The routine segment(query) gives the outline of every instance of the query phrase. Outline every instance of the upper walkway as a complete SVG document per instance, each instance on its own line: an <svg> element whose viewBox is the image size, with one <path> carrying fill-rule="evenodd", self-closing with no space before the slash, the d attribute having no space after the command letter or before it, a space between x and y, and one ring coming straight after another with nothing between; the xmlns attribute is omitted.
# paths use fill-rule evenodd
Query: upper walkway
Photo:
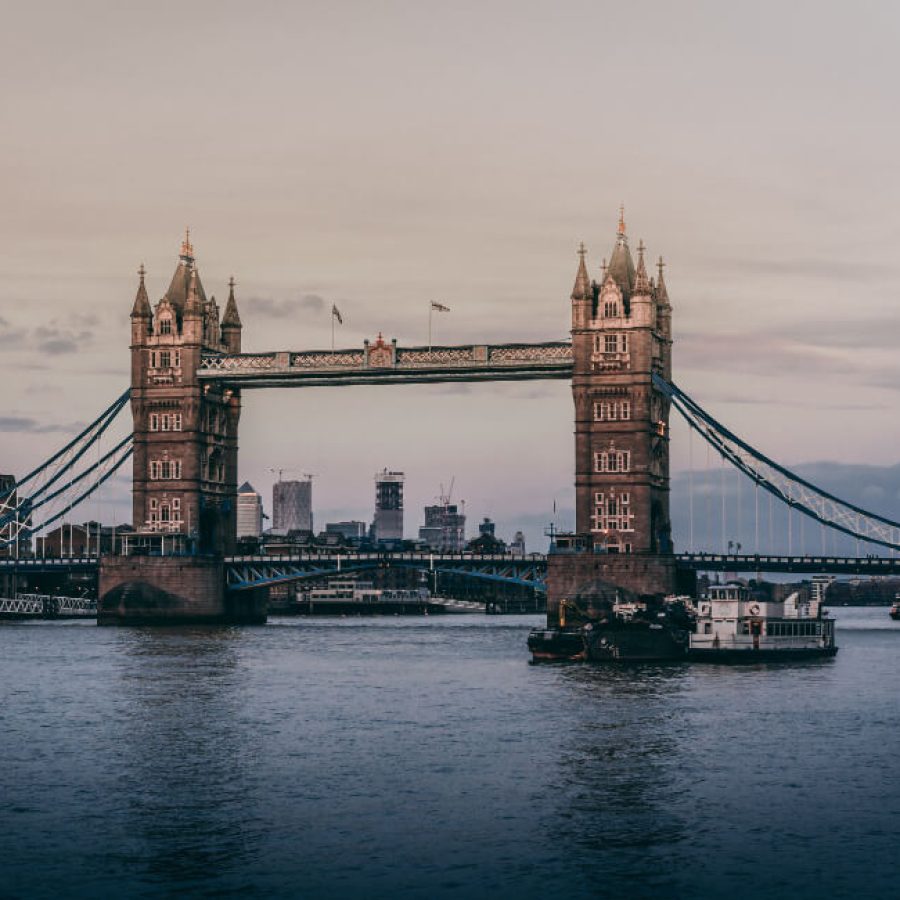
<svg viewBox="0 0 900 900"><path fill-rule="evenodd" d="M204 356L197 376L202 380L249 388L369 384L534 380L539 379L571 379L573 367L572 345L567 341L511 344L419 347L404 348L380 340L371 345L367 340L362 349L329 351L281 352Z"/></svg>

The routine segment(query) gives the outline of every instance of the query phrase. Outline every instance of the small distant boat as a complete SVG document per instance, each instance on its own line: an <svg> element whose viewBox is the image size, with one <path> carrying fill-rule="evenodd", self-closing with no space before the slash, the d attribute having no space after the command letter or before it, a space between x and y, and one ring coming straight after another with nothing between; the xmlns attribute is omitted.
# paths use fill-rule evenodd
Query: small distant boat
<svg viewBox="0 0 900 900"><path fill-rule="evenodd" d="M889 613L890 617L894 620L900 620L900 594L897 594L896 598L893 603L890 609Z"/></svg>

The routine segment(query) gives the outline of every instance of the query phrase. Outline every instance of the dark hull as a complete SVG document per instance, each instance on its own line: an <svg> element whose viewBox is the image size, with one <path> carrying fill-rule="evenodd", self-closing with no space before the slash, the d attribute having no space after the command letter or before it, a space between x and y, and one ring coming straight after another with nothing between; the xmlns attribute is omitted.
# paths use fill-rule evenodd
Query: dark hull
<svg viewBox="0 0 900 900"><path fill-rule="evenodd" d="M900 610L892 609L889 614L891 618L896 621L900 619Z"/></svg>
<svg viewBox="0 0 900 900"><path fill-rule="evenodd" d="M595 626L589 630L536 630L529 636L528 645L535 661L585 661L599 663L654 662L685 660L687 653L688 633L681 629L667 626L652 628L640 623L629 624L625 623L619 625Z"/></svg>
<svg viewBox="0 0 900 900"><path fill-rule="evenodd" d="M689 650L687 658L691 661L718 664L751 664L765 662L779 662L820 659L834 657L837 653L838 647L829 648L787 649L734 650L730 649L721 650L705 649L700 650L694 649Z"/></svg>

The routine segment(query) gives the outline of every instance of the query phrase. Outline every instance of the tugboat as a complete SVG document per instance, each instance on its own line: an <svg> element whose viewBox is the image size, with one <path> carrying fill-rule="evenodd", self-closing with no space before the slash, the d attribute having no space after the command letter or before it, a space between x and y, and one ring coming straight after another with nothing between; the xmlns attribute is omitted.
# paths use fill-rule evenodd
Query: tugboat
<svg viewBox="0 0 900 900"><path fill-rule="evenodd" d="M609 663L681 660L687 658L690 635L693 628L693 616L682 598L663 599L651 596L641 596L603 581L594 581L574 597L561 600L559 610L559 626L532 630L527 641L534 661L584 661Z"/></svg>
<svg viewBox="0 0 900 900"><path fill-rule="evenodd" d="M889 613L890 617L894 620L900 620L900 593L898 593L890 609Z"/></svg>
<svg viewBox="0 0 900 900"><path fill-rule="evenodd" d="M773 601L763 594L754 594L743 584L732 582L724 585L710 585L707 596L697 601L697 615L694 631L691 635L688 656L689 660L722 663L737 663L799 659L834 656L837 652L834 635L834 620L823 612L819 599L806 599L797 591L780 601Z"/></svg>

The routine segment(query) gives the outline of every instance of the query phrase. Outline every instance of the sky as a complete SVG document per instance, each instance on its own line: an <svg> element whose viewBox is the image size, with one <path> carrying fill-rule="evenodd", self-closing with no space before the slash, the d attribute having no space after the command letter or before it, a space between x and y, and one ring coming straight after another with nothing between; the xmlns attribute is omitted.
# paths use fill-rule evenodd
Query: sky
<svg viewBox="0 0 900 900"><path fill-rule="evenodd" d="M593 276L612 247L620 202L633 243L645 239L651 259L662 253L674 312L674 379L720 420L780 462L889 466L898 462L900 180L900 122L895 115L900 7L882 2L558 2L11 3L1 0L0 50L0 471L19 473L49 454L128 386L129 314L142 261L153 303L169 285L184 227L189 224L204 286L222 301L234 274L246 352L328 347L333 302L345 316L337 342L353 348L380 331L404 344L425 343L430 299L452 308L435 319L435 342L557 340L567 336L578 241L585 241ZM313 473L317 525L334 518L372 518L375 472L385 467L407 472L407 534L422 524L421 508L455 477L454 500L464 500L472 521L491 515L505 537L524 524L534 545L556 502L562 526L573 505L572 404L566 383L246 391L241 426L241 474L269 498L274 469ZM127 478L112 483L97 505L104 517L130 518ZM693 465L684 428L674 425L673 471Z"/></svg>

